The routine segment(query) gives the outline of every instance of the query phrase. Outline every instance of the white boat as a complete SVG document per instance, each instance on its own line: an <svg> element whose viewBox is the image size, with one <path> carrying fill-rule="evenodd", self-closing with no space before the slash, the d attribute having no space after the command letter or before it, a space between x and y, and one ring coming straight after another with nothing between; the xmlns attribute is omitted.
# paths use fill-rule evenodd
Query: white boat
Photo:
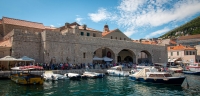
<svg viewBox="0 0 200 96"><path fill-rule="evenodd" d="M86 70L83 74L83 76L87 77L88 78L102 78L106 75L103 73L99 73L87 71Z"/></svg>
<svg viewBox="0 0 200 96"><path fill-rule="evenodd" d="M165 84L181 85L186 77L185 76L175 77L170 74L172 73L166 72L159 72L156 68L152 67L151 68L149 67L150 68L145 68L134 74L132 74L129 76L131 80L137 81L150 83Z"/></svg>
<svg viewBox="0 0 200 96"><path fill-rule="evenodd" d="M45 80L45 81L49 81L50 80L54 81L58 80L58 76L59 78L58 74L54 74L53 71L45 71L42 75Z"/></svg>
<svg viewBox="0 0 200 96"><path fill-rule="evenodd" d="M63 78L73 80L77 80L81 79L81 75L76 73L65 73Z"/></svg>
<svg viewBox="0 0 200 96"><path fill-rule="evenodd" d="M83 73L83 77L84 76L88 78L97 78L97 75L96 75L91 72L86 71Z"/></svg>
<svg viewBox="0 0 200 96"><path fill-rule="evenodd" d="M111 68L107 70L108 75L115 76L124 77L129 76L129 72L128 71L124 71L122 70L122 66L114 66L116 67L111 67Z"/></svg>
<svg viewBox="0 0 200 96"><path fill-rule="evenodd" d="M178 66L170 66L168 69L168 70L173 72L176 73L182 73L183 69L182 67Z"/></svg>
<svg viewBox="0 0 200 96"><path fill-rule="evenodd" d="M188 65L187 68L188 69L193 72L200 72L200 64L198 63L195 63Z"/></svg>

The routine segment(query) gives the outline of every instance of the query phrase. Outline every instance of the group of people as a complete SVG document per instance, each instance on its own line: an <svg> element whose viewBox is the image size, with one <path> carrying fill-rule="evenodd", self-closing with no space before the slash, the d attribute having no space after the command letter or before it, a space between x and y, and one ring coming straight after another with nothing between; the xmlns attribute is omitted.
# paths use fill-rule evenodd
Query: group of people
<svg viewBox="0 0 200 96"><path fill-rule="evenodd" d="M20 62L18 63L17 64L16 62L15 67L21 66L25 66L32 65L39 66L43 67L44 70L63 70L78 69L87 69L85 68L94 69L106 69L116 66L120 65L126 68L132 68L134 64L132 63L112 63L114 64L110 63L81 63L77 64L65 63L58 63L54 64L50 63L30 63L30 62L25 64Z"/></svg>

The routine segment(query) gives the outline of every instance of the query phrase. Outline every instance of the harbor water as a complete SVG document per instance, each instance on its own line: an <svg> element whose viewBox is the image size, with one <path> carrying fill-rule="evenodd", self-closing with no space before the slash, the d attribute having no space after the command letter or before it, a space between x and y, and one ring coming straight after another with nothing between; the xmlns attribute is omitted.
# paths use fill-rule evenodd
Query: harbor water
<svg viewBox="0 0 200 96"><path fill-rule="evenodd" d="M105 78L97 79L88 79L77 81L67 80L63 80L46 82L42 85L23 85L17 84L8 79L9 80L0 80L0 96L200 96L200 76L192 75L184 75L188 78L183 82L182 86L167 85L157 84L153 84L137 82L129 80L129 77L118 77L106 76Z"/></svg>

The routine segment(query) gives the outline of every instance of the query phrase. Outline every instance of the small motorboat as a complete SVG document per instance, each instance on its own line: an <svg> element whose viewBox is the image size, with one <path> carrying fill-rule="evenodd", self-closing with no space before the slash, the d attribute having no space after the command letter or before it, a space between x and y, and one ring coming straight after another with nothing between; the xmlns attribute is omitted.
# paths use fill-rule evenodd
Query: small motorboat
<svg viewBox="0 0 200 96"><path fill-rule="evenodd" d="M128 77L130 77L130 81L131 80L137 81L150 83L163 84L170 84L177 85L181 85L186 77L184 76L180 76L178 77L172 76L172 74L168 72L159 72L156 68L152 67L148 67L150 68L145 68L141 70L140 71L135 73L136 74L132 74Z"/></svg>
<svg viewBox="0 0 200 96"><path fill-rule="evenodd" d="M46 71L42 74L42 78L43 77L45 81L51 81L49 80L54 81L58 80L59 75L58 77L58 75L53 73L53 71Z"/></svg>
<svg viewBox="0 0 200 96"><path fill-rule="evenodd" d="M130 73L128 71L124 71L122 70L122 66L114 66L116 67L111 67L111 68L107 70L108 75L113 76L124 77L129 76Z"/></svg>
<svg viewBox="0 0 200 96"><path fill-rule="evenodd" d="M67 79L67 78L71 80L80 80L81 79L81 75L76 73L65 73L63 78Z"/></svg>

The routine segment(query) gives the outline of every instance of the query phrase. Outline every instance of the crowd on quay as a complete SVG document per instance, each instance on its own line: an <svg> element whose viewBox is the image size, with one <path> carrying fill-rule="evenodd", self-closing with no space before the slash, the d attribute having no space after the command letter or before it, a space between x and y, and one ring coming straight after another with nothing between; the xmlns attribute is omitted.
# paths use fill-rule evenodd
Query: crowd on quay
<svg viewBox="0 0 200 96"><path fill-rule="evenodd" d="M85 68L94 69L107 69L112 67L121 65L122 66L125 68L131 68L137 64L129 63L121 63L123 62L115 63L111 64L113 63L102 63L104 64L96 63L86 63L88 64L82 63L78 64L64 63L51 64L49 63L34 63L24 64L20 62L18 63L17 64L16 62L15 67L24 66L32 65L39 66L43 67L44 70L63 70L78 69L87 69Z"/></svg>

